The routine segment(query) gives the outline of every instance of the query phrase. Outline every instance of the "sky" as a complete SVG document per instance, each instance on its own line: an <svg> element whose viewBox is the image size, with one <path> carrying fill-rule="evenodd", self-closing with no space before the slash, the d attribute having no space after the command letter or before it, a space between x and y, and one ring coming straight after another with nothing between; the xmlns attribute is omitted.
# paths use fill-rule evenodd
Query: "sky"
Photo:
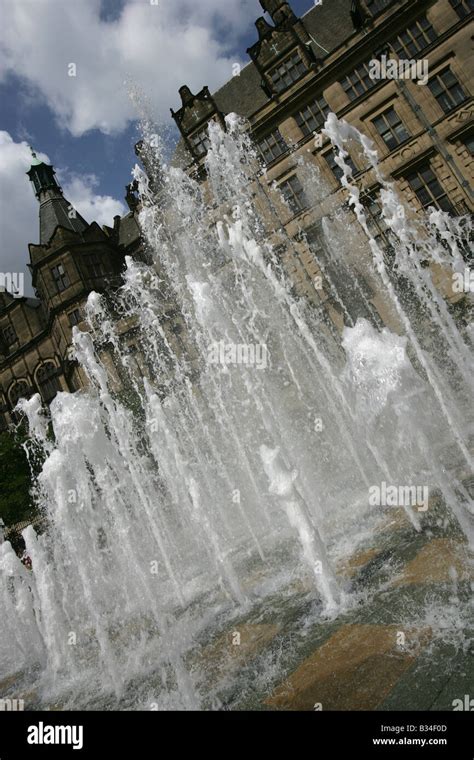
<svg viewBox="0 0 474 760"><path fill-rule="evenodd" d="M30 144L42 159L53 164L66 197L88 222L112 225L114 215L127 213L123 198L136 160L134 145L139 138L139 119L146 113L159 125L166 125L166 139L171 149L178 136L169 110L180 108L179 87L186 83L195 93L207 84L213 92L231 77L233 63L245 64L250 60L245 50L257 40L254 22L263 12L258 0L0 0L0 205L0 273L25 272L26 294L30 294L28 269L28 244L39 240L38 204L25 173L30 166ZM292 0L294 13L301 15L312 7L315 0Z"/></svg>

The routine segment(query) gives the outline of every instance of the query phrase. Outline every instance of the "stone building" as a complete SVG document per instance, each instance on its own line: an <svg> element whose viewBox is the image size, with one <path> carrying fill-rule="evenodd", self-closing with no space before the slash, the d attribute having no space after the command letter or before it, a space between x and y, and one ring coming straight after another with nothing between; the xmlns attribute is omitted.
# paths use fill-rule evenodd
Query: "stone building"
<svg viewBox="0 0 474 760"><path fill-rule="evenodd" d="M285 173L291 156L310 153L336 193L340 172L327 139L317 148L314 140L330 110L372 137L380 153L382 172L395 178L408 201L421 209L433 205L458 215L472 211L473 106L470 92L474 65L470 51L472 13L474 8L473 0L333 0L317 5L301 18L297 18L285 0L259 0L271 23L262 16L256 22L258 41L247 50L252 61L240 71L238 66L229 82L212 95L206 86L194 96L185 85L180 90L182 106L173 116L182 135L181 161L190 172L197 170L207 150L206 122L211 118L222 120L224 115L233 111L247 118L265 164L269 183L277 180L295 213L303 211L303 189ZM384 54L396 60L426 59L430 76L423 86L410 79L370 78L369 61ZM376 191L369 171L360 183L369 194ZM360 169L354 160L356 175Z"/></svg>
<svg viewBox="0 0 474 760"><path fill-rule="evenodd" d="M474 139L472 95L473 67L470 45L474 0L332 0L316 5L299 19L286 0L259 0L266 15L256 20L258 40L247 51L252 61L242 69L236 65L228 82L212 95L206 86L194 96L185 85L180 90L182 107L172 115L182 135L176 161L195 177L204 178L202 167L209 143L206 125L211 118L222 123L226 114L235 112L246 119L265 168L259 181L268 187L277 185L288 204L281 219L292 244L282 252L282 261L299 294L325 306L336 324L342 327L342 318L332 306L330 292L316 292L313 284L325 256L319 232L321 220L337 207L344 208L345 194L338 181L342 173L330 142L320 131L330 110L372 139L379 153L381 175L395 180L402 197L415 212L434 206L457 216L472 213L473 146ZM349 158L374 235L387 247L388 241L379 203L379 184L372 169L367 170L355 153ZM418 62L425 74L419 85L413 78L371 77L371 63L392 60L401 65ZM375 318L397 330L397 323L378 292L367 267L365 271L368 299L374 308ZM308 196L299 163L302 158L316 169L328 193L315 204ZM435 272L446 296L453 300L464 298L452 294L443 272ZM357 267L368 247L363 242L353 256L353 264ZM335 270L332 275L341 282L344 278ZM349 211L348 224L355 220Z"/></svg>
<svg viewBox="0 0 474 760"><path fill-rule="evenodd" d="M0 379L1 387L0 426L3 430L11 420L11 414L19 398L39 392L46 403L51 401L58 390L74 391L85 383L76 362L70 360L72 327L83 322L83 305L92 289L99 292L119 286L125 255L135 255L141 248L139 229L132 212L122 218L116 216L114 228L102 227L95 223L88 224L64 197L52 167L38 160L34 154L28 174L39 202L39 244L29 245L32 282L37 298L17 297L7 292L0 292Z"/></svg>
<svg viewBox="0 0 474 760"><path fill-rule="evenodd" d="M187 86L180 87L181 107L171 113L182 136L174 160L193 176L205 182L204 160L209 144L206 126L211 118L223 124L225 115L234 111L246 119L264 165L261 181L269 186L276 182L287 202L281 221L293 246L282 251L283 262L298 292L325 305L335 324L342 324L329 292L316 292L312 281L321 270L317 259L325 255L318 242L318 224L331 209L343 202L333 148L319 132L330 110L371 137L379 150L383 175L394 179L408 204L417 211L433 206L461 216L473 210L472 191L474 128L471 90L474 64L469 50L474 0L323 0L299 19L285 0L259 0L266 15L256 20L257 40L247 51L251 61L242 69L236 64L227 83L213 94L205 87L194 95ZM30 246L31 272L38 299L16 298L0 292L0 425L5 426L19 397L38 390L47 403L59 389L74 390L83 384L80 370L68 357L72 326L81 322L83 305L89 291L118 287L125 255L140 256L142 248L136 218L137 202L132 185L126 191L130 214L115 219L113 229L86 223L63 196L52 168L34 158L29 174L40 204L40 243ZM353 170L374 229L383 241L386 232L380 218L377 183L372 170L364 169L353 155ZM427 61L429 74L424 85L407 78L371 77L371 61ZM297 164L301 156L315 165L329 190L316 204L309 202ZM382 323L394 324L368 280L369 300ZM142 143L136 149L147 168Z"/></svg>

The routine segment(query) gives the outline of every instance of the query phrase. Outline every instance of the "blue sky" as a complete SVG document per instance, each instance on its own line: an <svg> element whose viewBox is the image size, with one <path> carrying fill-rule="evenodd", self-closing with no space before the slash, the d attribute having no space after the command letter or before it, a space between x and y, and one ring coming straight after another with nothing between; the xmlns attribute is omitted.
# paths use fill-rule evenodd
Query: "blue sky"
<svg viewBox="0 0 474 760"><path fill-rule="evenodd" d="M66 194L89 222L93 213L100 223L111 223L113 214L124 210L124 190L136 159L133 148L139 136L137 121L139 110L128 94L129 89L140 92L139 100L156 121L167 125L170 145L176 135L169 109L179 107L178 86L187 84L196 91L206 84L215 89L230 78L233 62L248 63L246 48L257 40L254 22L263 11L257 0L159 0L157 6L147 0L0 0L0 11L3 19L0 34L0 271L24 271L27 259L27 243L37 241L37 206L24 173L28 167L27 143L31 143L55 165ZM292 7L299 16L312 7L313 0L293 0ZM76 64L76 78L68 75L70 62Z"/></svg>

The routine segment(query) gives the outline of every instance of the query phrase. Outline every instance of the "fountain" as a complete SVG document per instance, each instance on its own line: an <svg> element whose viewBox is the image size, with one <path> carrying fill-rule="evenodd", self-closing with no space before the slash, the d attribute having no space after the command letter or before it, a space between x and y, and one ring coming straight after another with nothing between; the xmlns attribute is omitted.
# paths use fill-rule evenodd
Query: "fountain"
<svg viewBox="0 0 474 760"><path fill-rule="evenodd" d="M243 125L235 115L227 117L227 131L210 122L207 190L176 168L162 165L159 147L149 148L156 173L153 182L135 166L142 203L140 222L150 257L149 264L128 259L122 289L113 300L92 293L87 304L88 333L74 328L75 355L91 383L88 392L58 393L47 416L37 396L19 403L30 427L29 454L43 461L34 492L49 527L39 536L30 525L23 534L33 570L25 569L7 541L0 545L0 678L14 674L24 692L27 683L34 706L214 709L221 707L235 676L216 677L207 643L266 611L278 621L296 601L314 622L333 621L370 598L370 590L358 588L337 571L339 560L353 556L369 535L375 541L387 518L387 508L368 499L370 490L385 483L406 491L419 485L439 494L445 506L443 532L458 532L470 549L474 548L474 506L465 483L471 468L472 414L468 399L473 368L469 329L460 327L433 283L427 260L456 273L463 269L468 223L434 210L426 221L409 220L393 186L381 176L371 141L331 114L324 129L336 148L349 201L368 240L371 274L400 325L399 334L377 323L360 268L351 266L352 234L338 208L322 223L319 243L327 258L321 269L347 322L341 338L325 312L295 295L278 251L295 245L279 224L277 246L268 233L268 221L284 204L277 190L262 185L258 161ZM360 145L381 186L381 200L394 254L392 263L373 236L345 157L348 143ZM398 498L412 535L421 533L431 508ZM350 278L360 316L346 303L337 271ZM303 166L308 197L322 196L320 179ZM434 344L426 344L426 319L435 330ZM409 309L403 300L408 288L415 294Z"/></svg>

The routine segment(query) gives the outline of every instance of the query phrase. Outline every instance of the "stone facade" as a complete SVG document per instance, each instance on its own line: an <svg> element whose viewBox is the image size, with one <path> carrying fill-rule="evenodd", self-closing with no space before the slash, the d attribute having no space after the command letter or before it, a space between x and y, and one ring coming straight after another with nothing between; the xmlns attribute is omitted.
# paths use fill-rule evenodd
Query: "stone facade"
<svg viewBox="0 0 474 760"><path fill-rule="evenodd" d="M259 0L269 20L262 17L255 21L259 40L247 50L252 62L242 69L235 65L231 80L212 95L205 91L210 113L197 106L205 90L193 97L188 88L181 88L182 104L177 122L183 137L174 160L195 177L204 178L203 165L206 152L206 123L210 118L222 120L227 113L234 112L245 118L265 167L258 181L267 189L276 183L290 206L279 215L291 244L282 250L282 262L295 285L295 291L319 305L324 304L338 328L342 326L341 315L331 302L330 291L315 292L313 281L321 272L318 265L323 255L318 230L322 218L344 205L345 193L341 188L331 143L320 131L330 110L372 139L379 153L381 174L395 181L402 199L415 213L433 205L456 216L472 213L473 139L473 104L470 88L473 78L473 64L470 52L470 34L474 5L472 0L364 0L330 0L314 7L299 19L285 0ZM351 211L346 219L352 231L351 265L363 267L368 299L377 320L398 331L401 327L388 308L372 275L364 235L357 243L357 226ZM374 233L386 247L385 226L380 218L379 185L372 169L365 169L356 150L350 149L353 172ZM419 85L414 78L371 77L371 61L392 60L407 66L411 60L427 74ZM305 196L305 179L298 163L301 157L315 168L326 191L316 204ZM465 297L451 293L444 272L434 273L452 302ZM354 316L366 316L358 310Z"/></svg>
<svg viewBox="0 0 474 760"><path fill-rule="evenodd" d="M295 156L309 153L335 193L340 185L327 159L329 144L324 138L321 147L315 147L315 138L329 109L373 139L379 151L383 173L396 179L408 202L418 208L428 204L413 191L409 179L419 166L430 165L446 197L446 208L456 214L472 211L472 177L473 104L470 87L474 77L474 65L470 51L470 33L473 5L472 0L422 0L355 2L336 0L315 7L299 20L293 16L289 3L279 0L261 0L261 4L274 17L272 26L263 17L256 22L260 40L248 50L252 62L212 96L215 113L224 114L234 111L248 119L255 141L261 145L269 182L284 182L286 167L293 168ZM367 63L381 52L396 59L426 59L429 65L429 80L425 86L408 79L370 79ZM199 113L188 88L182 88L187 94L180 112L186 109L195 111L198 117L189 128L179 123L187 148L195 136L203 131L208 115ZM195 150L186 163L183 150L181 160L191 172L206 152ZM360 187L367 191L373 190L374 178L371 172L359 172ZM385 129L387 114L394 110L398 129ZM269 148L265 141L278 129L283 141ZM358 22L348 30L351 9ZM276 82L272 89L272 75Z"/></svg>
<svg viewBox="0 0 474 760"><path fill-rule="evenodd" d="M382 174L395 180L404 199L416 211L433 204L456 215L472 212L473 145L474 135L471 87L474 63L469 49L474 0L326 0L299 19L284 0L259 0L267 16L256 20L258 39L248 50L251 62L242 69L236 64L228 83L213 94L205 87L195 96L186 85L180 88L182 106L171 113L182 135L173 160L193 176L205 182L204 159L208 148L207 123L212 118L223 124L225 115L234 111L245 118L266 167L257 181L267 186L277 183L288 203L280 222L293 246L282 247L282 261L300 294L325 307L339 329L344 321L328 290L314 291L313 282L320 272L317 228L323 216L344 202L331 146L320 131L330 110L372 138L380 154ZM6 425L19 394L39 390L47 403L58 389L74 390L84 383L78 367L68 359L72 325L81 321L83 304L91 289L101 291L118 286L125 255L141 255L140 235L135 215L138 204L132 185L126 190L130 213L122 219L116 217L113 229L70 216L71 209L54 180L54 171L37 161L29 172L40 202L41 244L30 246L31 270L38 299L16 298L0 293L0 355L1 425ZM427 61L429 72L427 82L422 85L411 79L370 78L370 60ZM353 154L355 176L376 232L383 238L385 232L378 215L377 183L372 170L363 169ZM307 203L297 164L302 156L316 167L328 191L317 203ZM380 321L398 329L393 315L389 313L366 272L368 299ZM146 153L141 142L136 149L146 168ZM356 263L364 247L362 239L353 256Z"/></svg>
<svg viewBox="0 0 474 760"><path fill-rule="evenodd" d="M12 412L19 398L39 392L46 403L50 402L58 390L73 391L83 386L85 381L78 364L69 357L73 325L81 325L84 318L83 307L89 293L93 290L103 292L119 285L125 255L136 255L142 250L139 229L132 212L123 218L116 217L114 228L101 228L95 223L88 225L64 197L55 177L53 168L34 158L29 174L39 201L40 244L30 244L30 269L37 298L16 297L6 292L0 293L0 376L1 404L0 425L3 430L12 420Z"/></svg>

